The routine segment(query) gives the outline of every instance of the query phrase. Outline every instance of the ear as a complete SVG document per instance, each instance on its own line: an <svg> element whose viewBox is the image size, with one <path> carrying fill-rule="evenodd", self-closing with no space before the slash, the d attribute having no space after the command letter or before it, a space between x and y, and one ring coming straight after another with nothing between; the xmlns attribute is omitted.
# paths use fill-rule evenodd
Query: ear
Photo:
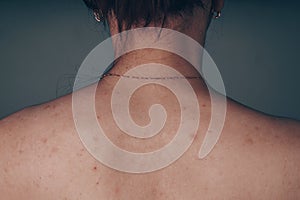
<svg viewBox="0 0 300 200"><path fill-rule="evenodd" d="M222 10L224 6L224 0L212 0L212 4L214 11L217 11L218 12Z"/></svg>

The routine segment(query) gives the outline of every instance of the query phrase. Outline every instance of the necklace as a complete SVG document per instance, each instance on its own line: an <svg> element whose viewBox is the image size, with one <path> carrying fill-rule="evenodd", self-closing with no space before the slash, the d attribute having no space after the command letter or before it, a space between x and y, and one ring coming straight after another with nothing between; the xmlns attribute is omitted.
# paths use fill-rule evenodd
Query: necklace
<svg viewBox="0 0 300 200"><path fill-rule="evenodd" d="M100 79L101 80L106 77L119 77L131 79L146 80L170 80L187 79L202 79L202 77L198 76L178 76L162 77L148 77L140 76L124 75L112 73L106 73L101 76Z"/></svg>

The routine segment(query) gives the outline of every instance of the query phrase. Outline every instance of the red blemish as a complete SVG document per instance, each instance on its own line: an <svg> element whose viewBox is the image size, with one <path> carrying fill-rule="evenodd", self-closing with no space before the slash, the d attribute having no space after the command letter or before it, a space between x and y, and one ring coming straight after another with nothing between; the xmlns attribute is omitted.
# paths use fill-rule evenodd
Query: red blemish
<svg viewBox="0 0 300 200"><path fill-rule="evenodd" d="M59 148L55 147L54 146L51 150L52 153L54 153L58 152Z"/></svg>
<svg viewBox="0 0 300 200"><path fill-rule="evenodd" d="M47 138L43 138L41 139L42 143L47 143Z"/></svg>
<svg viewBox="0 0 300 200"><path fill-rule="evenodd" d="M250 145L254 144L254 142L251 138L247 138L245 141L246 144Z"/></svg>
<svg viewBox="0 0 300 200"><path fill-rule="evenodd" d="M115 194L118 194L119 192L119 188L117 186L115 189Z"/></svg>
<svg viewBox="0 0 300 200"><path fill-rule="evenodd" d="M95 166L94 165L93 170L97 170L97 167Z"/></svg>
<svg viewBox="0 0 300 200"><path fill-rule="evenodd" d="M163 192L161 192L158 194L162 197L163 196Z"/></svg>
<svg viewBox="0 0 300 200"><path fill-rule="evenodd" d="M206 107L206 105L204 104L202 104L202 107Z"/></svg>
<svg viewBox="0 0 300 200"><path fill-rule="evenodd" d="M46 105L43 109L45 110L51 107L49 106L51 105Z"/></svg>
<svg viewBox="0 0 300 200"><path fill-rule="evenodd" d="M196 137L197 133L192 133L194 134L190 134L190 138L192 139L196 139Z"/></svg>

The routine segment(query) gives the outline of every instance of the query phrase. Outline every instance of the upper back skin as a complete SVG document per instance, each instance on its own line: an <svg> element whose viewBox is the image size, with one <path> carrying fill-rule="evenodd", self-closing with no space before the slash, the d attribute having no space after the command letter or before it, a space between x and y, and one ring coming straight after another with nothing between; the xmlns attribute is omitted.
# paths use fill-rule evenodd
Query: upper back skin
<svg viewBox="0 0 300 200"><path fill-rule="evenodd" d="M203 159L198 159L197 155L207 129L210 117L210 101L200 101L201 111L201 121L197 135L192 145L181 158L166 168L154 172L142 174L133 174L117 171L107 167L93 158L84 147L76 131L72 115L72 99L71 94L51 102L22 110L0 121L0 199L12 200L19 199L42 200L63 199L81 199L86 200L103 199L107 200L114 199L130 200L141 199L154 199L161 200L176 199L180 200L211 199L300 199L300 126L299 122L267 116L248 109L229 100L225 124L220 139L210 154ZM117 145L131 151L138 150L147 151L152 150L167 143L172 137L169 132L176 127L171 124L166 130L166 136L155 138L147 143L138 143L134 140L128 140L112 122L108 113L110 108L103 102L110 96L103 91L96 106L99 122L106 124L109 138ZM174 115L173 123L176 123L177 111L172 111L172 101L161 99L170 113ZM140 123L147 123L139 113L132 113L134 119L140 119ZM139 109L146 109L142 105Z"/></svg>

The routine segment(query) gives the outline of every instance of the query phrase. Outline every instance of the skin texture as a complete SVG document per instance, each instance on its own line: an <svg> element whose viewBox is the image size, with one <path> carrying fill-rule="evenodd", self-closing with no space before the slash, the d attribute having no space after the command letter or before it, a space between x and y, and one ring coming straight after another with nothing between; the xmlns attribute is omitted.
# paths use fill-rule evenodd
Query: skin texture
<svg viewBox="0 0 300 200"><path fill-rule="evenodd" d="M0 189L1 199L30 199L34 200L43 199L115 199L156 199L160 200L179 199L300 199L300 123L296 121L267 116L249 109L229 100L224 128L221 137L213 150L206 158L199 160L197 155L210 121L211 109L210 100L206 86L202 80L189 80L197 95L201 111L201 119L199 128L193 144L181 158L166 168L155 172L144 174L131 174L116 171L105 166L93 158L83 146L76 131L72 115L72 96L68 95L51 102L22 110L0 121ZM165 88L155 85L148 85L137 91L132 97L130 104L131 114L136 123L142 125L149 123L149 119L146 114L151 104L158 103L164 105L169 117L165 127L159 135L141 142L122 133L113 121L110 106L110 102L112 90L119 77L107 77L98 84L95 106L99 123L103 126L108 138L118 146L130 151L144 152L151 151L167 144L172 138L174 132L178 126L180 115L178 104L174 95ZM149 49L128 54L113 68L112 73L122 74L135 65L154 61L171 66L186 75L198 75L189 63L169 53ZM199 20L200 16L209 18L209 14L198 11L192 19L186 19L190 26L180 27L177 21L173 23L173 28L179 27L181 31L203 44L207 24ZM112 34L116 34L115 23L112 16L110 24ZM212 2L222 7L223 1ZM117 51L119 44L114 44ZM88 87L77 92L84 92Z"/></svg>

